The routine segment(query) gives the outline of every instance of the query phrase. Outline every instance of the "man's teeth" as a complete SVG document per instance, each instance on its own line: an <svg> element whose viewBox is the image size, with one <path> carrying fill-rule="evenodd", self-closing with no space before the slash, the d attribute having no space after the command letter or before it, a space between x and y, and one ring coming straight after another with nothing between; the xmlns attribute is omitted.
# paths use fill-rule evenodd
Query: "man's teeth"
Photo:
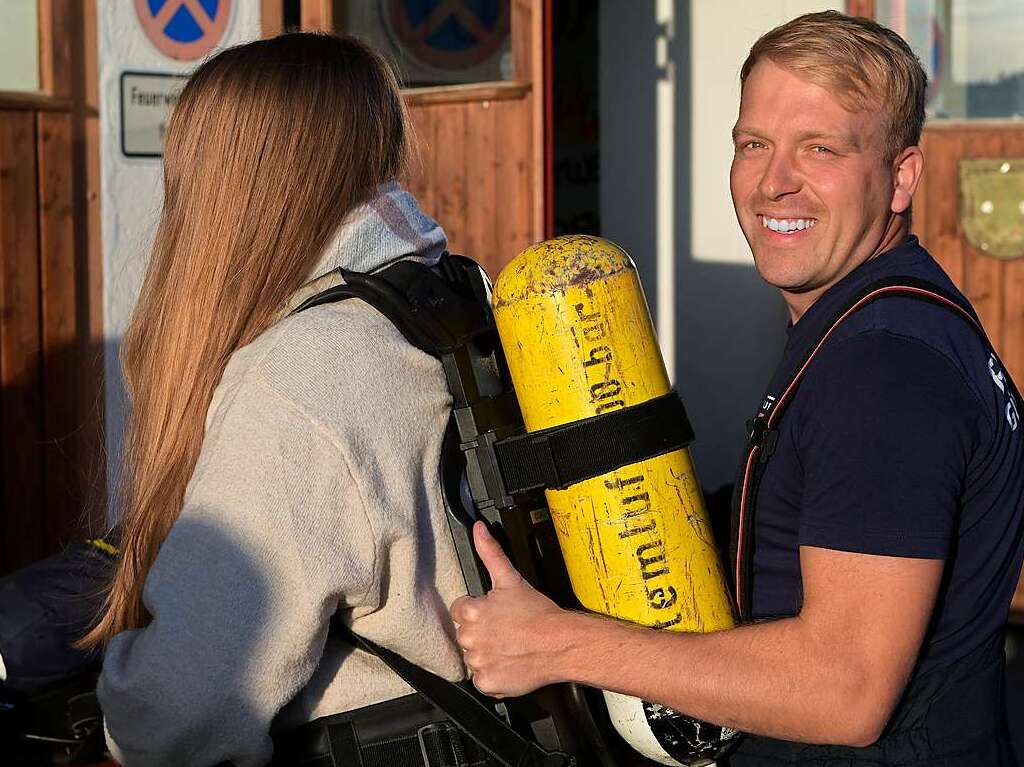
<svg viewBox="0 0 1024 767"><path fill-rule="evenodd" d="M808 229L816 225L817 221L813 219L776 219L763 216L761 218L764 227L776 232L786 233Z"/></svg>

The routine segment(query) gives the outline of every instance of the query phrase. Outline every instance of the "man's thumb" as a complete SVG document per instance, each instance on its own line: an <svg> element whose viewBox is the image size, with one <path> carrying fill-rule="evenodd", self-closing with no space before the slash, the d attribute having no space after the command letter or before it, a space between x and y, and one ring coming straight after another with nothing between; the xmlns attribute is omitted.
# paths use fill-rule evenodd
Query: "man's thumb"
<svg viewBox="0 0 1024 767"><path fill-rule="evenodd" d="M473 531L475 550L489 573L492 583L492 588L501 588L516 585L522 580L521 576L506 556L500 545L490 533L483 522L477 521L474 525Z"/></svg>

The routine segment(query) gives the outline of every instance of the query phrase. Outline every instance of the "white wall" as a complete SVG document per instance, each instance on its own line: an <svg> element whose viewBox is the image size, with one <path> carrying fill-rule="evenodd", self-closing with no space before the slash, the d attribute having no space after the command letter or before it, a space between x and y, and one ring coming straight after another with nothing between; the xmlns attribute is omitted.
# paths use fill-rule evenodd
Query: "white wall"
<svg viewBox="0 0 1024 767"><path fill-rule="evenodd" d="M160 53L146 37L136 16L135 3L124 0L102 0L98 5L98 29L100 96L102 227L105 328L106 347L105 354L108 470L111 490L116 487L116 473L125 414L123 389L117 356L118 344L139 290L161 205L162 193L161 165L158 158L124 158L120 146L120 74L126 70L171 73L188 73L200 62L179 62ZM220 48L260 37L259 3L254 0L236 0Z"/></svg>
<svg viewBox="0 0 1024 767"><path fill-rule="evenodd" d="M601 1L600 12L601 233L623 246L637 262L669 367L684 400L698 436L693 451L702 484L712 490L732 481L744 437L744 422L751 417L784 346L787 315L778 294L759 280L732 210L727 180L732 154L730 134L739 104L738 72L752 43L763 32L799 14L838 5L810 0L650 0L646 2Z"/></svg>
<svg viewBox="0 0 1024 767"><path fill-rule="evenodd" d="M37 0L1 0L0 5L0 91L8 90L19 91L34 91L40 88L39 75L37 17Z"/></svg>
<svg viewBox="0 0 1024 767"><path fill-rule="evenodd" d="M817 0L775 0L769 3L756 0L730 0L726 2L698 0L690 4L691 103L700 107L692 111L692 140L690 151L692 170L690 189L692 229L692 256L696 261L750 264L750 254L734 216L730 200L727 168L732 158L731 129L738 113L739 95L739 71L751 46L762 33L801 14L832 8L844 9L844 3L824 3Z"/></svg>

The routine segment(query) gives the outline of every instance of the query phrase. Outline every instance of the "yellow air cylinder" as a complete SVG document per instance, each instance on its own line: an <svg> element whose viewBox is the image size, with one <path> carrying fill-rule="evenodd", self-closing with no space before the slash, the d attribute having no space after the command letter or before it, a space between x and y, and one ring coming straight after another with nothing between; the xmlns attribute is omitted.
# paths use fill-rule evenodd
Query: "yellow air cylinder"
<svg viewBox="0 0 1024 767"><path fill-rule="evenodd" d="M494 315L527 430L536 431L638 404L670 392L669 383L635 265L626 253L608 240L575 234L546 241L525 249L500 273L493 290ZM689 632L708 632L734 627L734 614L689 451L683 448L558 490L547 490L546 496L575 594L587 609L650 627Z"/></svg>

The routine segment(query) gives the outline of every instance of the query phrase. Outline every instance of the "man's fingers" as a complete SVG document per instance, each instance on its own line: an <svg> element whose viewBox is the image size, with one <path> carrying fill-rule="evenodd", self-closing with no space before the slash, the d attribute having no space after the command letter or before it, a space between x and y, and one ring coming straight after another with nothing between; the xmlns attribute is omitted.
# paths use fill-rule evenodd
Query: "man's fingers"
<svg viewBox="0 0 1024 767"><path fill-rule="evenodd" d="M451 617L455 623L460 624L467 623L473 620L475 616L474 604L474 598L469 596L463 596L456 599L450 606L449 611Z"/></svg>
<svg viewBox="0 0 1024 767"><path fill-rule="evenodd" d="M473 531L475 550L485 566L491 578L493 588L497 589L516 585L522 580L521 576L508 559L501 548L500 544L492 537L483 522L478 521L474 525Z"/></svg>

